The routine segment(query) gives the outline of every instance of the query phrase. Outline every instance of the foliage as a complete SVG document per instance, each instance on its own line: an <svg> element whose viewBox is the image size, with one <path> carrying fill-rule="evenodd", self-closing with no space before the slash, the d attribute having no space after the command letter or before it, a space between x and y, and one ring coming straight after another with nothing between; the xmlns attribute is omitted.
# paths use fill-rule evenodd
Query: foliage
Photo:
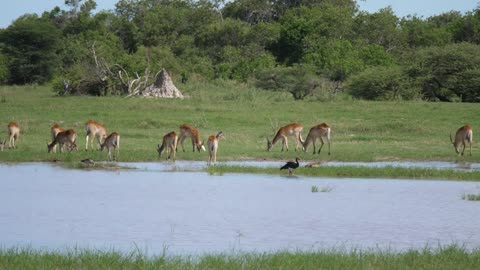
<svg viewBox="0 0 480 270"><path fill-rule="evenodd" d="M166 132L177 131L180 123L188 123L198 127L202 140L222 129L228 140L219 147L219 161L234 160L271 160L286 161L297 156L305 162L314 161L419 161L430 160L456 162L461 166L473 162L480 162L479 146L473 143L473 155L457 156L450 142L449 133L454 134L459 127L467 123L474 128L480 125L480 118L471 116L480 115L480 105L472 103L446 103L417 101L409 102L364 101L338 98L333 102L317 102L315 98L294 101L290 93L266 91L230 80L218 80L211 82L192 76L185 84L176 83L179 90L190 97L185 99L157 99L123 98L116 96L91 97L87 96L68 96L60 98L52 94L50 86L0 86L0 126L6 127L9 121L18 121L22 133L16 150L0 152L0 162L61 161L70 160L74 162L87 158L97 161L106 160L106 153L98 151L90 152L80 151L67 154L48 154L45 143L50 138L49 127L56 123L67 129L72 128L78 133L77 142L79 146L85 145L84 123L89 119L93 119L105 125L110 132L117 131L122 137L120 161L159 161L155 147ZM282 145L276 144L271 152L266 151L266 136L272 136L277 128L292 122L299 122L304 126L302 137L306 138L309 128L324 122L332 127L332 154L311 155L311 151L280 151ZM207 154L194 152L177 152L177 160L207 160ZM5 128L0 134L0 139L5 138L7 132ZM288 141L291 150L293 141L290 137ZM337 169L335 173L341 173L343 169Z"/></svg>
<svg viewBox="0 0 480 270"><path fill-rule="evenodd" d="M300 100L313 95L315 90L320 86L320 79L316 74L312 72L310 67L304 66L295 66L293 67L278 67L264 70L257 75L257 86L268 90L289 92L295 100Z"/></svg>
<svg viewBox="0 0 480 270"><path fill-rule="evenodd" d="M0 36L0 40L3 44L2 50L4 54L9 60L9 82L13 84L38 83L43 83L49 81L57 69L59 59L56 53L58 46L58 41L60 38L60 32L49 22L37 17L36 15L24 15L11 24Z"/></svg>
<svg viewBox="0 0 480 270"><path fill-rule="evenodd" d="M408 72L411 77L415 79L417 84L420 85L423 95L429 100L473 102L480 102L480 45L476 45L468 43L451 44L444 47L429 47L421 50L413 54L411 60L414 64L409 68Z"/></svg>
<svg viewBox="0 0 480 270"><path fill-rule="evenodd" d="M373 67L351 77L348 82L346 87L353 97L370 100L409 100L417 98L419 95L418 91L410 86L408 78L403 70L400 67L395 66L391 67Z"/></svg>
<svg viewBox="0 0 480 270"><path fill-rule="evenodd" d="M352 77L365 78L366 69L398 66L404 70L409 82L403 93L413 93L410 89L421 89L421 94L429 100L477 102L478 71L475 67L476 55L465 62L453 60L465 58L466 53L477 53L476 49L467 49L463 42L473 45L480 45L480 8L463 13L453 11L424 18L413 15L399 18L389 6L372 13L358 10L357 0L289 0L275 1L255 0L215 1L203 0L118 0L113 11L95 11L97 5L94 0L66 0L64 9L56 7L40 16L27 14L20 17L7 28L0 30L0 83L14 84L53 83L62 94L63 81L71 82L72 93L100 95L111 94L127 94L126 85L120 81L116 72L121 71L131 77L146 77L164 67L183 82L193 78L209 81L218 80L231 80L253 84L260 73L268 72L273 68L292 68L309 65L324 85L341 85ZM435 62L449 62L450 69L436 67ZM384 93L377 97L391 99L391 89L385 89ZM293 96L299 100L305 96L297 85L297 90L289 91L302 94ZM459 45L457 55L447 51Z"/></svg>

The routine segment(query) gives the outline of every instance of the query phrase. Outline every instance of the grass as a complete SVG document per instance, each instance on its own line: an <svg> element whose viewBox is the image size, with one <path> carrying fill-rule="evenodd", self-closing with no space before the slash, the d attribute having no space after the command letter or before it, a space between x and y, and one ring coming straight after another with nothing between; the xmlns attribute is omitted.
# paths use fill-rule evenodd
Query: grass
<svg viewBox="0 0 480 270"><path fill-rule="evenodd" d="M467 123L473 126L474 132L480 124L480 118L471 116L480 114L480 105L464 103L390 102L372 102L343 99L329 102L321 102L313 98L302 101L293 101L288 94L262 91L243 85L220 81L215 84L204 84L196 81L178 87L190 97L182 100L112 97L96 97L80 96L58 97L46 86L0 87L1 104L0 109L0 140L7 136L7 125L11 120L19 123L21 131L17 149L0 152L0 162L59 161L70 162L88 158L98 161L107 159L107 152L83 151L85 143L84 123L90 118L105 124L109 132L117 131L122 137L120 160L128 162L143 161L159 161L156 147L165 133L178 130L179 124L188 123L198 127L203 141L210 135L222 130L227 139L220 142L217 160L286 160L298 157L305 161L377 161L426 160L480 162L479 148L473 145L473 156L457 156L449 140L449 133L454 134L459 127ZM278 128L292 122L301 122L304 126L303 137L305 138L310 127L324 121L332 126L332 152L330 156L324 153L312 155L312 146L305 152L295 152L293 139L289 138L290 152L280 152L281 144L274 145L273 151L266 152L266 137L272 138ZM46 142L50 141L50 128L54 123L76 130L78 135L77 143L81 152L47 154ZM185 144L186 152L179 151L176 157L180 160L207 160L207 153L191 152L191 145L188 139Z"/></svg>
<svg viewBox="0 0 480 270"><path fill-rule="evenodd" d="M471 172L442 169L414 168L405 168L388 166L383 168L355 167L356 166L342 166L338 167L330 166L323 166L325 167L313 168L300 167L294 171L294 175L299 175L313 177L318 177L373 178L377 178L420 179L438 179L463 180L480 181L480 171L471 171ZM211 166L205 169L206 171L212 174L239 173L272 174L279 174L281 173L278 168L268 168L241 166L231 166L221 165L219 166Z"/></svg>
<svg viewBox="0 0 480 270"><path fill-rule="evenodd" d="M374 251L344 251L332 250L313 252L293 252L259 253L206 255L198 257L174 257L164 256L149 257L139 252L134 252L130 254L124 254L113 251L104 252L100 251L75 250L64 253L56 252L45 252L28 249L16 249L0 250L0 269L19 269L26 270L33 269L37 270L48 269L180 269L220 269L224 270L249 269L348 269L352 270L361 269L422 269L426 270L459 269L477 269L480 264L480 250L468 251L461 247L455 246L450 246L437 249L426 249L418 251L413 250L404 252Z"/></svg>
<svg viewBox="0 0 480 270"><path fill-rule="evenodd" d="M480 201L480 194L463 194L462 197L463 200L474 201Z"/></svg>

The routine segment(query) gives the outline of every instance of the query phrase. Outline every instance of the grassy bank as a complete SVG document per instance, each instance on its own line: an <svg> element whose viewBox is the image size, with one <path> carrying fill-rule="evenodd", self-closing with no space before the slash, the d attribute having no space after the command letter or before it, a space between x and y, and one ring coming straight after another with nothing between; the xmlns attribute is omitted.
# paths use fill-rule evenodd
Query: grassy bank
<svg viewBox="0 0 480 270"><path fill-rule="evenodd" d="M370 178L425 179L440 179L459 180L480 181L480 172L478 171L467 172L463 171L431 169L425 168L405 168L395 167L375 168L346 166L336 167L326 167L312 168L308 168L300 167L294 171L294 175L298 175L316 177L334 177L357 178ZM221 166L212 166L205 169L212 174L237 173L245 173L268 174L278 175L281 174L288 175L288 170L279 171L279 168L267 168L240 166Z"/></svg>
<svg viewBox="0 0 480 270"><path fill-rule="evenodd" d="M400 253L389 252L355 251L285 252L268 254L212 255L202 256L198 258L184 257L148 257L139 253L125 254L114 252L88 251L75 251L66 253L46 252L13 249L0 251L0 269L20 269L24 270L33 269L37 270L44 269L193 269L220 269L225 270L232 269L348 269L352 270L359 269L422 269L426 270L455 269L477 269L480 264L480 251L467 251L462 248L453 246L434 250L427 249L420 251L408 251Z"/></svg>
<svg viewBox="0 0 480 270"><path fill-rule="evenodd" d="M474 144L473 156L457 157L449 140L449 134L468 122L475 130L480 124L480 108L478 104L410 102L374 102L343 100L323 102L313 99L294 102L288 94L261 91L244 86L221 82L216 85L196 83L178 86L182 91L191 97L183 100L112 97L56 97L48 87L0 87L0 139L7 137L7 123L15 120L21 125L21 134L18 144L18 149L0 152L0 162L45 161L53 160L74 161L89 157L95 160L106 160L106 153L81 151L67 154L47 154L46 142L50 140L50 126L58 122L62 127L75 129L79 136L77 140L80 150L85 147L84 123L89 119L94 119L106 125L109 132L116 131L122 135L120 161L158 161L156 146L166 132L177 130L181 123L189 123L198 127L202 138L222 130L227 140L221 141L217 160L269 159L284 160L300 156L303 160L370 161L405 160L480 161L479 148ZM303 137L305 138L310 127L324 121L332 126L332 154L311 155L312 147L306 153L294 151L293 139L289 140L290 152L280 152L281 144L275 145L272 152L266 152L266 137L272 138L277 128L292 122L301 122L304 126ZM187 151L177 153L177 159L192 160L207 160L207 153L192 153L189 141L184 144Z"/></svg>

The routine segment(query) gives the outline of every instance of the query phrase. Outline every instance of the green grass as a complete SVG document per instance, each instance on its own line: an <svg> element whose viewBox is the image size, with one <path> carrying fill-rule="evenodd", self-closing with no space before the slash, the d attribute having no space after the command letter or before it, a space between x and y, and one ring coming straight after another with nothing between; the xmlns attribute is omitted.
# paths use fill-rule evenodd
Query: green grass
<svg viewBox="0 0 480 270"><path fill-rule="evenodd" d="M405 168L388 166L383 168L355 167L356 166L341 166L337 167L331 166L323 166L325 167L313 168L300 167L294 171L294 175L314 177L323 177L368 178L377 178L420 179L438 179L463 180L480 181L480 171L470 171L472 172L439 169L417 168ZM241 166L232 166L220 165L207 167L206 171L212 174L239 173L272 174L287 174L281 171L277 168L268 168Z"/></svg>
<svg viewBox="0 0 480 270"><path fill-rule="evenodd" d="M134 252L130 254L124 254L113 251L89 251L75 250L65 253L36 251L29 249L18 249L0 250L0 269L20 270L65 269L177 269L220 269L224 270L257 269L347 269L351 270L362 269L380 270L409 269L439 270L464 269L477 269L480 264L480 250L468 251L456 245L437 249L426 249L418 251L393 252L385 251L340 251L334 250L311 252L248 253L244 254L228 255L223 254L215 255L206 255L198 257L175 257L163 256L149 257L139 252Z"/></svg>
<svg viewBox="0 0 480 270"><path fill-rule="evenodd" d="M50 128L55 122L66 128L74 128L78 134L77 142L80 150L84 150L85 140L84 123L89 119L94 119L106 125L109 133L115 131L121 134L120 161L159 161L156 147L165 133L173 130L177 131L180 124L189 123L198 127L203 141L210 135L222 130L227 138L219 143L218 161L251 159L286 160L299 156L302 160L323 161L367 161L430 160L480 162L479 148L474 144L472 156L458 157L448 139L461 126L468 123L475 129L480 126L480 109L479 104L457 103L398 102L372 102L343 99L330 102L320 102L314 99L294 102L288 94L262 91L247 86L224 82L209 84L193 82L178 87L190 97L182 100L112 97L94 97L82 96L56 97L50 88L41 86L15 87L0 87L0 139L7 137L7 123L15 120L21 125L21 134L18 144L18 149L0 152L0 162L49 161L53 160L76 161L85 158L105 161L108 155L99 151L47 154L46 142L50 140ZM275 145L272 152L266 152L266 137L272 138L277 128L292 122L301 122L304 126L303 137L305 138L310 127L324 121L332 126L332 153L329 157L324 149L324 153L313 155L311 146L306 153L294 151L293 139L289 138L290 152L280 152L281 144ZM207 153L192 153L190 142L185 142L186 152L178 151L177 160L207 160Z"/></svg>
<svg viewBox="0 0 480 270"><path fill-rule="evenodd" d="M463 194L462 197L463 200L474 201L480 201L480 194Z"/></svg>

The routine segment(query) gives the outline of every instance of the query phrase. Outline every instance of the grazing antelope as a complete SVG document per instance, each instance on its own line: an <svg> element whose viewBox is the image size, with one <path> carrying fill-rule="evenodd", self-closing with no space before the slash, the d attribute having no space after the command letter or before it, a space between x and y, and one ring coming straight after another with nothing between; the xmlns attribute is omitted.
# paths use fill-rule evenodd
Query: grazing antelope
<svg viewBox="0 0 480 270"><path fill-rule="evenodd" d="M58 143L60 150L61 154L62 153L64 149L64 145L65 146L69 149L70 153L72 150L77 148L76 141L76 132L72 129L67 129L69 130L64 130L59 132L51 143L47 143L48 153L50 153Z"/></svg>
<svg viewBox="0 0 480 270"><path fill-rule="evenodd" d="M470 156L472 155L472 151L473 133L472 129L470 125L465 125L457 130L455 137L455 140L453 140L451 134L450 135L450 140L454 147L457 154L460 154L460 145L464 146L463 147L461 153L462 157L464 155L464 151L466 146L465 142L466 140L469 144L470 150Z"/></svg>
<svg viewBox="0 0 480 270"><path fill-rule="evenodd" d="M184 153L185 151L183 143L186 138L187 137L191 137L193 152L195 152L195 145L199 153L200 151L201 150L206 151L205 147L200 139L199 133L197 129L190 125L184 124L180 126L180 135L179 140L183 150Z"/></svg>
<svg viewBox="0 0 480 270"><path fill-rule="evenodd" d="M301 141L301 133L303 129L302 125L298 123L291 123L279 129L272 141L270 141L267 137L267 151L271 151L272 147L278 142L278 140L282 139L282 151L284 150L284 146L286 146L286 150L288 151L288 142L287 137L290 136L294 136L296 141L296 145L295 150L296 151Z"/></svg>
<svg viewBox="0 0 480 270"><path fill-rule="evenodd" d="M216 160L218 148L218 144L220 139L225 139L225 137L222 132L221 130L217 135L213 135L209 136L207 143L209 155L208 165L211 165L213 159L213 165L217 164L216 163Z"/></svg>
<svg viewBox="0 0 480 270"><path fill-rule="evenodd" d="M0 142L0 151L3 151L6 145L6 139L4 139L3 142Z"/></svg>
<svg viewBox="0 0 480 270"><path fill-rule="evenodd" d="M106 147L108 151L108 159L111 160L112 160L112 156L111 151L112 147L114 150L113 159L116 160L118 160L120 144L120 135L116 132L114 132L109 135L108 136L101 145L101 152Z"/></svg>
<svg viewBox="0 0 480 270"><path fill-rule="evenodd" d="M107 137L107 132L105 127L99 123L93 120L88 120L85 125L86 135L86 145L85 149L87 152L90 136L92 138L90 142L90 148L93 149L93 144L96 138L99 146L101 146L101 145Z"/></svg>
<svg viewBox="0 0 480 270"><path fill-rule="evenodd" d="M175 160L176 149L177 147L178 138L177 134L173 131L172 131L163 136L162 145L157 145L157 150L159 154L159 158L160 157L162 156L162 152L166 149L167 155L167 161L171 156L173 152L173 160Z"/></svg>
<svg viewBox="0 0 480 270"><path fill-rule="evenodd" d="M8 147L11 148L16 148L15 143L17 141L20 134L20 129L19 125L15 122L10 122L8 125L9 142Z"/></svg>
<svg viewBox="0 0 480 270"><path fill-rule="evenodd" d="M305 153L310 143L313 143L313 154L315 154L316 148L316 139L320 139L321 144L319 149L318 152L319 155L324 144L324 142L323 138L325 137L328 144L328 155L330 155L330 137L331 129L326 123L322 123L320 124L315 126L311 128L305 140L306 141L301 141Z"/></svg>
<svg viewBox="0 0 480 270"><path fill-rule="evenodd" d="M51 128L51 141L52 143L55 139L58 133L61 133L59 132L63 131L65 130L58 125L59 124L54 124ZM55 145L52 150L55 154L56 152L57 145Z"/></svg>

